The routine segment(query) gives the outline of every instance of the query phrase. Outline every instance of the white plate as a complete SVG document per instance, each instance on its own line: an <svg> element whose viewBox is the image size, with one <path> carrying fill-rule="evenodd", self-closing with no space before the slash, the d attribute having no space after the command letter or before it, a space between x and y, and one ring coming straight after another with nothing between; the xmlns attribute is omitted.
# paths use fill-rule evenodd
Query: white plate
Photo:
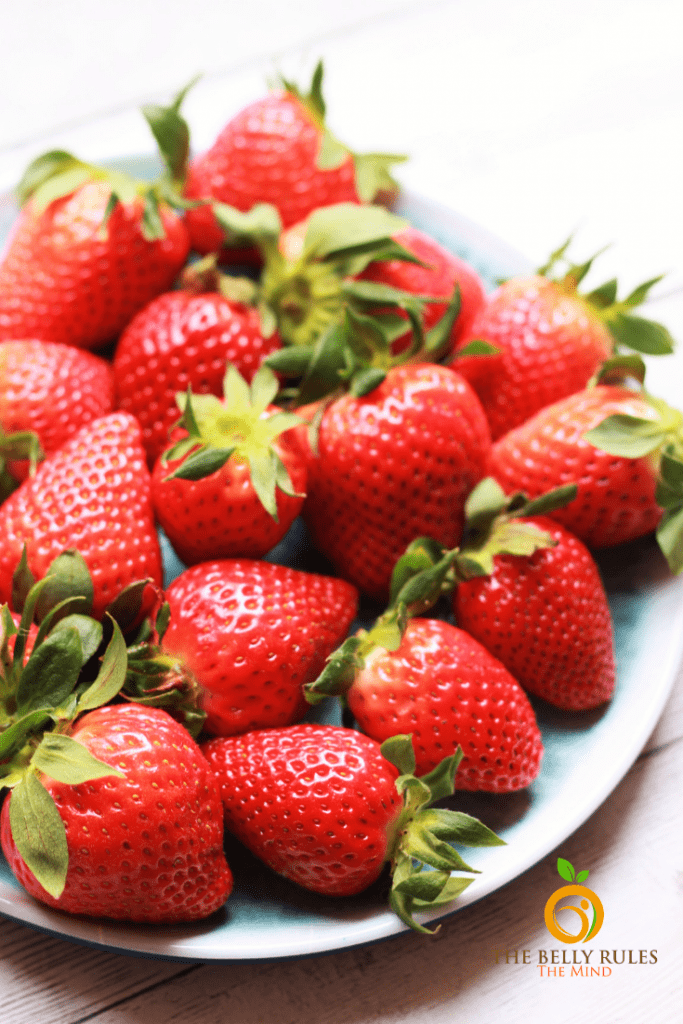
<svg viewBox="0 0 683 1024"><path fill-rule="evenodd" d="M449 802L480 817L505 839L508 846L473 852L474 864L483 871L456 903L421 917L425 922L449 915L505 885L550 852L590 816L630 768L656 724L675 679L683 653L683 578L672 579L654 543L648 539L601 554L600 561L615 623L618 681L612 702L600 712L571 716L546 708L538 709L545 750L541 773L532 786L521 793L509 795L460 794ZM235 890L224 908L203 923L183 926L128 925L73 917L45 908L22 891L0 854L0 911L9 917L63 937L114 951L192 961L235 961L298 957L348 948L384 939L407 929L387 908L382 882L353 899L333 900L316 896L276 877L228 838L227 853L236 878ZM451 211L416 195L406 194L397 210L459 255L473 263L491 287L499 278L528 269L528 261L498 239ZM316 567L299 524L273 557L304 568ZM0 198L0 244L16 211L9 197ZM122 160L123 167L148 175L152 162L145 157ZM167 579L180 569L165 549ZM337 712L330 708L316 713L330 721Z"/></svg>

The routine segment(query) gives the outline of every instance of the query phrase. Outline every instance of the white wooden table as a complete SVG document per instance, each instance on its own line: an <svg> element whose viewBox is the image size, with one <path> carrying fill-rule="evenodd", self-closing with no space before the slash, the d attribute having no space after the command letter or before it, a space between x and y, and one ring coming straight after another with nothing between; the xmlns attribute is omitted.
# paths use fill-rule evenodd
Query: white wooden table
<svg viewBox="0 0 683 1024"><path fill-rule="evenodd" d="M618 273L626 288L666 270L649 312L683 340L683 283L681 181L683 86L680 46L683 18L679 0L577 0L569 7L537 0L347 0L346 5L320 0L231 2L164 0L61 0L5 0L0 11L0 80L4 100L0 136L0 190L12 185L29 159L49 148L67 148L90 160L150 150L146 128L136 111L141 102L166 100L198 71L205 73L185 104L198 149L207 146L230 114L263 93L263 78L279 66L292 76L308 74L319 55L325 57L330 118L337 134L357 147L410 152L414 159L400 171L405 185L460 210L539 262L573 230L579 257L614 243L600 260L601 280ZM586 1020L599 1024L667 1024L681 1019L683 944L683 681L679 680L658 726L640 757L610 798L562 847L503 889L449 919L433 939L407 934L376 946L291 962L231 965L189 965L85 949L0 918L0 1019L3 1023L192 1024L357 1024L544 1023ZM590 869L590 884L611 907L599 944L613 949L658 949L658 963L615 970L609 978L540 978L537 966L495 963L493 949L548 949L549 937L542 920L544 894L557 884L557 854ZM651 367L650 388L683 405L683 357Z"/></svg>

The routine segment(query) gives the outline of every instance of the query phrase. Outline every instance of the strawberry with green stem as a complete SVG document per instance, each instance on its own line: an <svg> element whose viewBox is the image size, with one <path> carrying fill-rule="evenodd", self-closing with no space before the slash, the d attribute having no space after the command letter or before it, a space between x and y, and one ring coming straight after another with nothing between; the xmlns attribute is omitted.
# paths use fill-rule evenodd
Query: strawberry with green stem
<svg viewBox="0 0 683 1024"><path fill-rule="evenodd" d="M224 235L212 212L216 202L246 212L259 202L275 206L285 227L304 219L313 209L341 202L355 203L370 202L380 193L396 192L397 186L389 174L389 166L406 158L390 154L355 154L334 137L325 123L326 106L322 93L323 65L320 61L315 69L309 91L305 94L293 83L283 78L268 96L249 105L227 124L210 149L190 162L185 192L188 198L205 202L188 211L187 220L194 248L203 253L220 250L224 242Z"/></svg>
<svg viewBox="0 0 683 1024"><path fill-rule="evenodd" d="M288 377L302 378L292 397L301 405L343 388L361 396L378 385L392 367L411 361L436 361L447 352L462 308L460 284L464 274L448 274L448 287L439 279L433 293L423 294L414 287L398 287L390 280L362 279L367 268L405 264L421 274L419 283L434 281L421 259L422 249L411 251L412 235L405 221L382 209L341 204L314 212L297 232L295 246L286 234L277 244L273 237L260 239L265 261L260 288L261 315L264 322L277 326L286 348L267 359L270 366ZM467 286L465 307L473 305ZM425 311L432 304L437 310L436 316ZM409 244L401 244L405 234ZM410 331L406 337L407 320Z"/></svg>
<svg viewBox="0 0 683 1024"><path fill-rule="evenodd" d="M341 696L364 731L380 742L398 731L411 730L418 774L430 772L444 755L462 746L464 754L456 779L456 788L508 792L528 786L539 771L543 746L533 711L516 678L480 643L446 622L421 617L443 594L451 592L458 582L488 571L495 552L508 551L527 557L553 543L552 537L533 522L520 522L520 514L564 502L574 491L563 489L531 505L520 495L493 503L489 499L490 479L477 486L468 503L468 524L463 547L448 550L428 537L415 540L394 567L391 604L368 633L363 630L348 639L332 657L318 679L306 687L306 699L315 704L329 695Z"/></svg>
<svg viewBox="0 0 683 1024"><path fill-rule="evenodd" d="M651 288L662 278L654 278L637 287L624 299L617 299L617 281L612 279L583 296L577 289L591 268L595 257L580 265L569 263L565 256L570 240L553 253L547 264L534 275L511 278L492 295L477 316L456 351L455 367L469 380L484 406L494 440L525 421L542 408L584 388L603 362L611 356L631 351L644 354L663 355L673 351L673 340L664 326L634 315L632 311L645 301ZM466 350L473 342L484 343L489 349L487 354L469 354ZM560 261L567 264L559 277L549 276Z"/></svg>
<svg viewBox="0 0 683 1024"><path fill-rule="evenodd" d="M17 628L6 605L0 611L0 786L11 790L1 812L2 849L13 872L27 891L38 900L67 912L138 921L188 921L208 916L225 901L233 882L223 854L220 805L213 775L188 733L165 712L132 704L107 706L120 692L127 675L126 643L115 618L103 624L87 615L89 593L87 568L76 552L65 552L55 560L46 578L30 585L25 560L14 580L22 615Z"/></svg>
<svg viewBox="0 0 683 1024"><path fill-rule="evenodd" d="M178 190L181 156L167 157L167 170L155 183L137 181L122 172L92 166L63 151L53 151L38 158L28 168L18 188L22 210L0 269L0 339L37 338L93 349L114 340L135 313L158 294L169 289L190 251L187 230L178 212L186 206ZM175 122L178 138L187 137L187 128L178 111L185 89L167 111L168 120Z"/></svg>
<svg viewBox="0 0 683 1024"><path fill-rule="evenodd" d="M481 822L461 812L431 806L435 802L451 794L461 751L443 759L435 770L419 780L414 774L415 761L409 736L396 736L381 745L356 731L331 725L301 725L250 732L241 736L210 741L202 748L218 779L224 806L226 827L273 870L304 887L325 896L342 897L361 892L378 878L388 863L392 874L390 905L403 922L420 933L431 932L414 918L416 912L449 904L474 880L453 872L476 873L450 843L478 848L505 844Z"/></svg>
<svg viewBox="0 0 683 1024"><path fill-rule="evenodd" d="M552 515L590 547L614 546L657 530L657 538L673 572L680 572L683 563L683 414L639 387L636 378L644 376L644 367L639 359L620 357L606 365L604 379L613 383L597 383L540 411L531 419L502 437L492 448L489 470L507 491L522 489L531 496L570 480L577 480L578 492L575 500Z"/></svg>
<svg viewBox="0 0 683 1024"><path fill-rule="evenodd" d="M266 366L257 370L250 387L234 367L229 364L224 380L223 401L212 395L177 395L182 415L171 446L157 462L152 475L152 499L158 519L180 559L187 564L231 556L262 557L282 539L303 506L307 476L305 460L287 440L287 432L301 421L296 415L281 411L272 404L278 390L277 378Z"/></svg>

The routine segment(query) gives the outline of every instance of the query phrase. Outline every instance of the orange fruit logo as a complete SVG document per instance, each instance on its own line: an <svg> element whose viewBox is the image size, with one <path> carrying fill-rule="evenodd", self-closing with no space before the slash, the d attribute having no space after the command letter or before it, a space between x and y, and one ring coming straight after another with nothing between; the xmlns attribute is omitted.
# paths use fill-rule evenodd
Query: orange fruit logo
<svg viewBox="0 0 683 1024"><path fill-rule="evenodd" d="M568 944L587 941L598 934L604 919L604 911L600 899L593 891L582 884L588 876L589 871L583 871L576 875L572 863L560 857L557 863L558 872L562 878L571 883L556 890L550 897L545 906L544 916L547 928L556 939ZM579 926L578 932L570 931L559 922L557 916L559 911L572 912L578 918ZM581 897L579 906L572 904L559 905L566 897Z"/></svg>

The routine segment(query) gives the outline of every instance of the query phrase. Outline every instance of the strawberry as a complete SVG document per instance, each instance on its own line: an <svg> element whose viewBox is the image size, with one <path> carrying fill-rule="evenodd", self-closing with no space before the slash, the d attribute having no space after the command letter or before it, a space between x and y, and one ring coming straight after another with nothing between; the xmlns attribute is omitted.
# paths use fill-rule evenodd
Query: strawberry
<svg viewBox="0 0 683 1024"><path fill-rule="evenodd" d="M346 694L348 706L363 731L379 742L399 733L411 732L416 759L416 775L423 775L433 770L446 754L453 753L461 744L464 754L455 779L455 789L509 792L528 786L539 772L543 746L533 710L519 684L499 661L467 633L437 619L412 618L396 651L378 647L365 661Z"/></svg>
<svg viewBox="0 0 683 1024"><path fill-rule="evenodd" d="M205 727L211 734L228 735L254 729L288 724L301 718L307 709L302 687L319 673L327 657L346 634L356 613L357 591L347 583L330 577L307 573L269 563L239 558L198 564L179 575L165 592L170 609L170 621L162 643L165 650L182 661L196 678L202 690L202 705L207 714Z"/></svg>
<svg viewBox="0 0 683 1024"><path fill-rule="evenodd" d="M189 148L189 130L179 110L187 88L181 91L169 107L148 106L142 109L157 142L166 171L154 182L138 181L121 172L86 164L65 151L52 151L37 158L28 167L16 191L23 208L13 230L0 267L0 339L37 338L92 349L114 340L134 314L156 295L170 288L189 253L189 234L176 209L184 205L180 195L180 183L184 179Z"/></svg>
<svg viewBox="0 0 683 1024"><path fill-rule="evenodd" d="M278 390L277 377L265 366L254 377L251 390L232 365L225 375L223 402L213 395L180 396L182 428L173 433L174 445L156 463L152 476L152 499L156 515L179 558L187 564L239 555L254 558L262 557L282 539L297 516L304 501L307 474L305 458L287 440L287 431L301 420L270 405Z"/></svg>
<svg viewBox="0 0 683 1024"><path fill-rule="evenodd" d="M146 238L143 227L144 201L138 194L117 202L103 225L112 200L112 186L107 180L91 180L47 203L38 196L29 199L21 213L0 271L0 339L37 338L93 349L114 339L137 311L158 294L168 289L186 260L189 248L187 231L179 216L166 206L160 206L158 237Z"/></svg>
<svg viewBox="0 0 683 1024"><path fill-rule="evenodd" d="M31 773L22 784L31 794L25 799L17 787L3 805L1 819L3 853L15 875L30 895L51 907L76 914L142 922L192 921L206 917L223 905L232 888L232 876L223 854L221 808L216 781L202 753L189 734L164 711L135 705L102 706L80 717L67 734L47 734L42 746L59 759L67 740L98 773L79 783L66 782L64 767L45 761L45 771ZM24 834L18 815L37 790L43 801L53 800L65 833L68 868L59 896L47 891L24 861L12 833ZM47 813L38 802L39 831L51 837Z"/></svg>
<svg viewBox="0 0 683 1024"><path fill-rule="evenodd" d="M595 447L585 435L611 416L644 420L654 445L662 444L663 434L657 430L656 411L642 395L628 388L600 385L576 393L549 406L498 440L492 448L489 470L507 492L522 490L533 498L550 487L574 481L578 484L577 498L564 508L551 514L589 546L598 548L637 538L654 530L663 514L656 500L657 461L645 452L639 459L608 452Z"/></svg>
<svg viewBox="0 0 683 1024"><path fill-rule="evenodd" d="M0 600L9 602L12 591L12 575L26 546L30 571L38 578L43 577L54 557L66 548L75 548L80 552L92 576L94 586L93 613L98 618L121 590L134 581L148 578L161 585L161 558L152 513L149 476L140 439L140 428L133 417L119 412L98 419L83 428L39 466L34 477L25 481L0 508L0 532L4 540L0 553Z"/></svg>
<svg viewBox="0 0 683 1024"><path fill-rule="evenodd" d="M58 448L87 423L111 412L114 406L113 379L109 364L93 354L62 344L32 340L0 342L0 428L6 435L33 430L44 453L49 454ZM25 479L28 473L27 462L10 462L8 469L19 480Z"/></svg>
<svg viewBox="0 0 683 1024"><path fill-rule="evenodd" d="M323 68L320 62L314 73L310 91L305 95L291 82L281 80L281 88L245 108L226 125L210 149L190 162L185 191L189 199L217 200L241 211L248 211L258 203L269 203L278 209L284 227L302 220L315 208L342 202L369 202L381 191L393 191L396 187L388 172L389 165L405 158L381 154L355 155L332 136L325 124L325 105L321 91ZM219 250L225 240L209 204L188 210L187 219L193 247L203 253Z"/></svg>
<svg viewBox="0 0 683 1024"><path fill-rule="evenodd" d="M450 350L454 349L461 338L467 335L475 317L485 302L485 291L481 279L473 267L441 246L435 239L411 226L394 235L394 241L420 260L424 266L402 260L374 261L364 270L359 279L387 285L417 295L444 296L444 303L429 303L425 305L423 319L425 332L430 330L446 312L447 304L457 283L460 293L460 310L450 335ZM406 345L405 337L395 341L395 350Z"/></svg>
<svg viewBox="0 0 683 1024"><path fill-rule="evenodd" d="M610 698L616 683L611 618L604 589L596 565L584 544L562 526L548 517L532 517L532 522L550 535L556 546L540 548L527 558L505 553L494 555L491 574L460 583L455 592L453 606L457 622L499 659L525 689L558 707L574 711L598 707Z"/></svg>
<svg viewBox="0 0 683 1024"><path fill-rule="evenodd" d="M347 896L363 891L377 879L388 861L393 871L391 906L407 924L421 931L427 930L413 919L413 909L448 901L464 890L471 880L449 874L453 868L473 872L445 840L456 839L466 845L495 845L501 842L477 820L453 811L429 808L431 801L450 794L458 756L443 760L439 772L418 781L412 774L412 749L408 737L397 737L381 748L375 741L353 730L329 725L299 725L286 728L259 730L241 736L210 741L202 747L219 780L227 828L274 871L306 888L326 896ZM428 865L438 869L432 872L420 870ZM413 859L420 861L419 868L413 868Z"/></svg>
<svg viewBox="0 0 683 1024"><path fill-rule="evenodd" d="M264 338L256 309L228 299L216 291L195 293L193 288L171 292L158 297L137 314L120 337L114 360L114 371L119 407L136 416L142 426L144 446L151 466L168 445L170 429L178 418L175 393L192 388L193 394L212 394L220 396L227 363L232 363L249 382L266 356L281 347L277 333Z"/></svg>
<svg viewBox="0 0 683 1024"><path fill-rule="evenodd" d="M673 350L673 341L664 327L631 315L630 310L639 305L659 278L646 282L621 301L616 298L617 281L611 281L585 296L578 294L577 287L592 264L592 260L581 266L571 265L565 275L556 280L546 276L556 261L564 256L565 244L538 274L510 279L491 296L459 343L455 366L470 382L482 401L495 440L546 406L584 388L599 367L612 353L624 347L651 354L665 354ZM467 354L464 350L475 342L483 342L494 350L486 354Z"/></svg>
<svg viewBox="0 0 683 1024"><path fill-rule="evenodd" d="M462 532L464 503L469 492L482 476L490 445L488 428L481 406L467 382L451 369L433 364L416 364L391 368L382 383L363 398L345 395L327 407L320 423L317 458L309 463L308 493L303 513L317 547L333 562L338 573L375 598L386 599L394 563L413 539L426 533L449 548L456 545Z"/></svg>

